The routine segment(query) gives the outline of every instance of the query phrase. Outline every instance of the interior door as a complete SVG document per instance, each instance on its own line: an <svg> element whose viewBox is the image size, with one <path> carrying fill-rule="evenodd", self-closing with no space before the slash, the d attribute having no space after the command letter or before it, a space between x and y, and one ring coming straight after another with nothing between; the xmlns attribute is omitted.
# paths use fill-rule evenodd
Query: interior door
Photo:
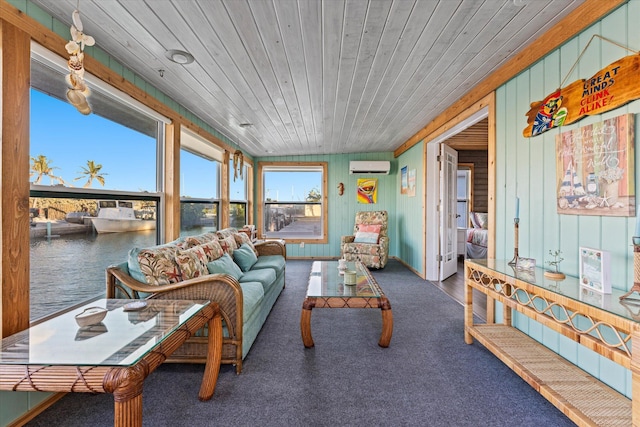
<svg viewBox="0 0 640 427"><path fill-rule="evenodd" d="M444 280L457 272L457 173L458 155L457 151L444 144L440 144L440 154L439 158L440 174L440 241L439 256L440 264L439 268L440 274L439 281Z"/></svg>

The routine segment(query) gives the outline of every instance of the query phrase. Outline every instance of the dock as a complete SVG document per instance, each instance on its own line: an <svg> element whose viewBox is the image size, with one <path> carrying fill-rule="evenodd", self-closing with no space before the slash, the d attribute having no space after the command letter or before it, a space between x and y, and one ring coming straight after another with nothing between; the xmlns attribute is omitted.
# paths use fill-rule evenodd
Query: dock
<svg viewBox="0 0 640 427"><path fill-rule="evenodd" d="M30 227L30 238L40 238L49 236L51 237L70 234L85 234L93 231L93 227L90 219L85 219L83 224L74 223L70 223L64 220L48 220L35 218L33 224L36 224Z"/></svg>

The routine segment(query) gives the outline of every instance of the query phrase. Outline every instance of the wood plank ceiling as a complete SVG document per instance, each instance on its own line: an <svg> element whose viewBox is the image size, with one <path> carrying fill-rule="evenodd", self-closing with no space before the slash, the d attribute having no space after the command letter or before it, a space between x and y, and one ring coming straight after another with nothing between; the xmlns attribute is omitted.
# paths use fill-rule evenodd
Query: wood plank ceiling
<svg viewBox="0 0 640 427"><path fill-rule="evenodd" d="M121 63L178 102L253 156L393 151L508 59L581 4L583 0L175 0L30 0L67 25L71 25L71 13L78 5L86 34L95 37L97 44ZM164 54L171 49L189 51L196 61L186 66L171 62Z"/></svg>

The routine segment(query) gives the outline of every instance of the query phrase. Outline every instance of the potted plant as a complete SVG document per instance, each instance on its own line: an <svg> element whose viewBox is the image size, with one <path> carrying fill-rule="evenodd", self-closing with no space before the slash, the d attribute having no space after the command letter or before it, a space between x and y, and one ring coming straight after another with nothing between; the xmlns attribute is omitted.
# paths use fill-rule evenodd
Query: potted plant
<svg viewBox="0 0 640 427"><path fill-rule="evenodd" d="M553 257L553 261L547 261L546 264L550 265L552 269L545 270L544 275L549 278L555 280L562 280L566 277L564 273L558 271L558 265L565 259L559 256L563 253L559 250L553 251L549 250L549 254Z"/></svg>

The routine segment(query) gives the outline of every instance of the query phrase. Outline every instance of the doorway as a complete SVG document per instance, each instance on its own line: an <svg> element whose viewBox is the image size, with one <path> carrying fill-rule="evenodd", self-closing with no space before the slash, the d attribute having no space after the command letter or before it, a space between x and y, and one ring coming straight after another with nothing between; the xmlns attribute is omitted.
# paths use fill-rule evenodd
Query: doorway
<svg viewBox="0 0 640 427"><path fill-rule="evenodd" d="M451 249L453 248L457 264L458 255L466 255L466 226L469 222L462 219L459 224L457 214L462 216L458 210L462 207L467 213L480 208L482 212L488 212L489 204L489 187L488 146L489 135L488 122L488 108L485 107L453 128L428 143L426 147L426 212L425 227L427 235L425 253L426 279L434 281L442 281L450 274L457 273L458 268L451 268ZM473 180L469 179L468 199L460 201L457 190L457 171L455 172L453 186L441 186L444 155L440 153L442 144L458 155L456 166L474 172ZM453 210L453 231L447 215L447 206Z"/></svg>

